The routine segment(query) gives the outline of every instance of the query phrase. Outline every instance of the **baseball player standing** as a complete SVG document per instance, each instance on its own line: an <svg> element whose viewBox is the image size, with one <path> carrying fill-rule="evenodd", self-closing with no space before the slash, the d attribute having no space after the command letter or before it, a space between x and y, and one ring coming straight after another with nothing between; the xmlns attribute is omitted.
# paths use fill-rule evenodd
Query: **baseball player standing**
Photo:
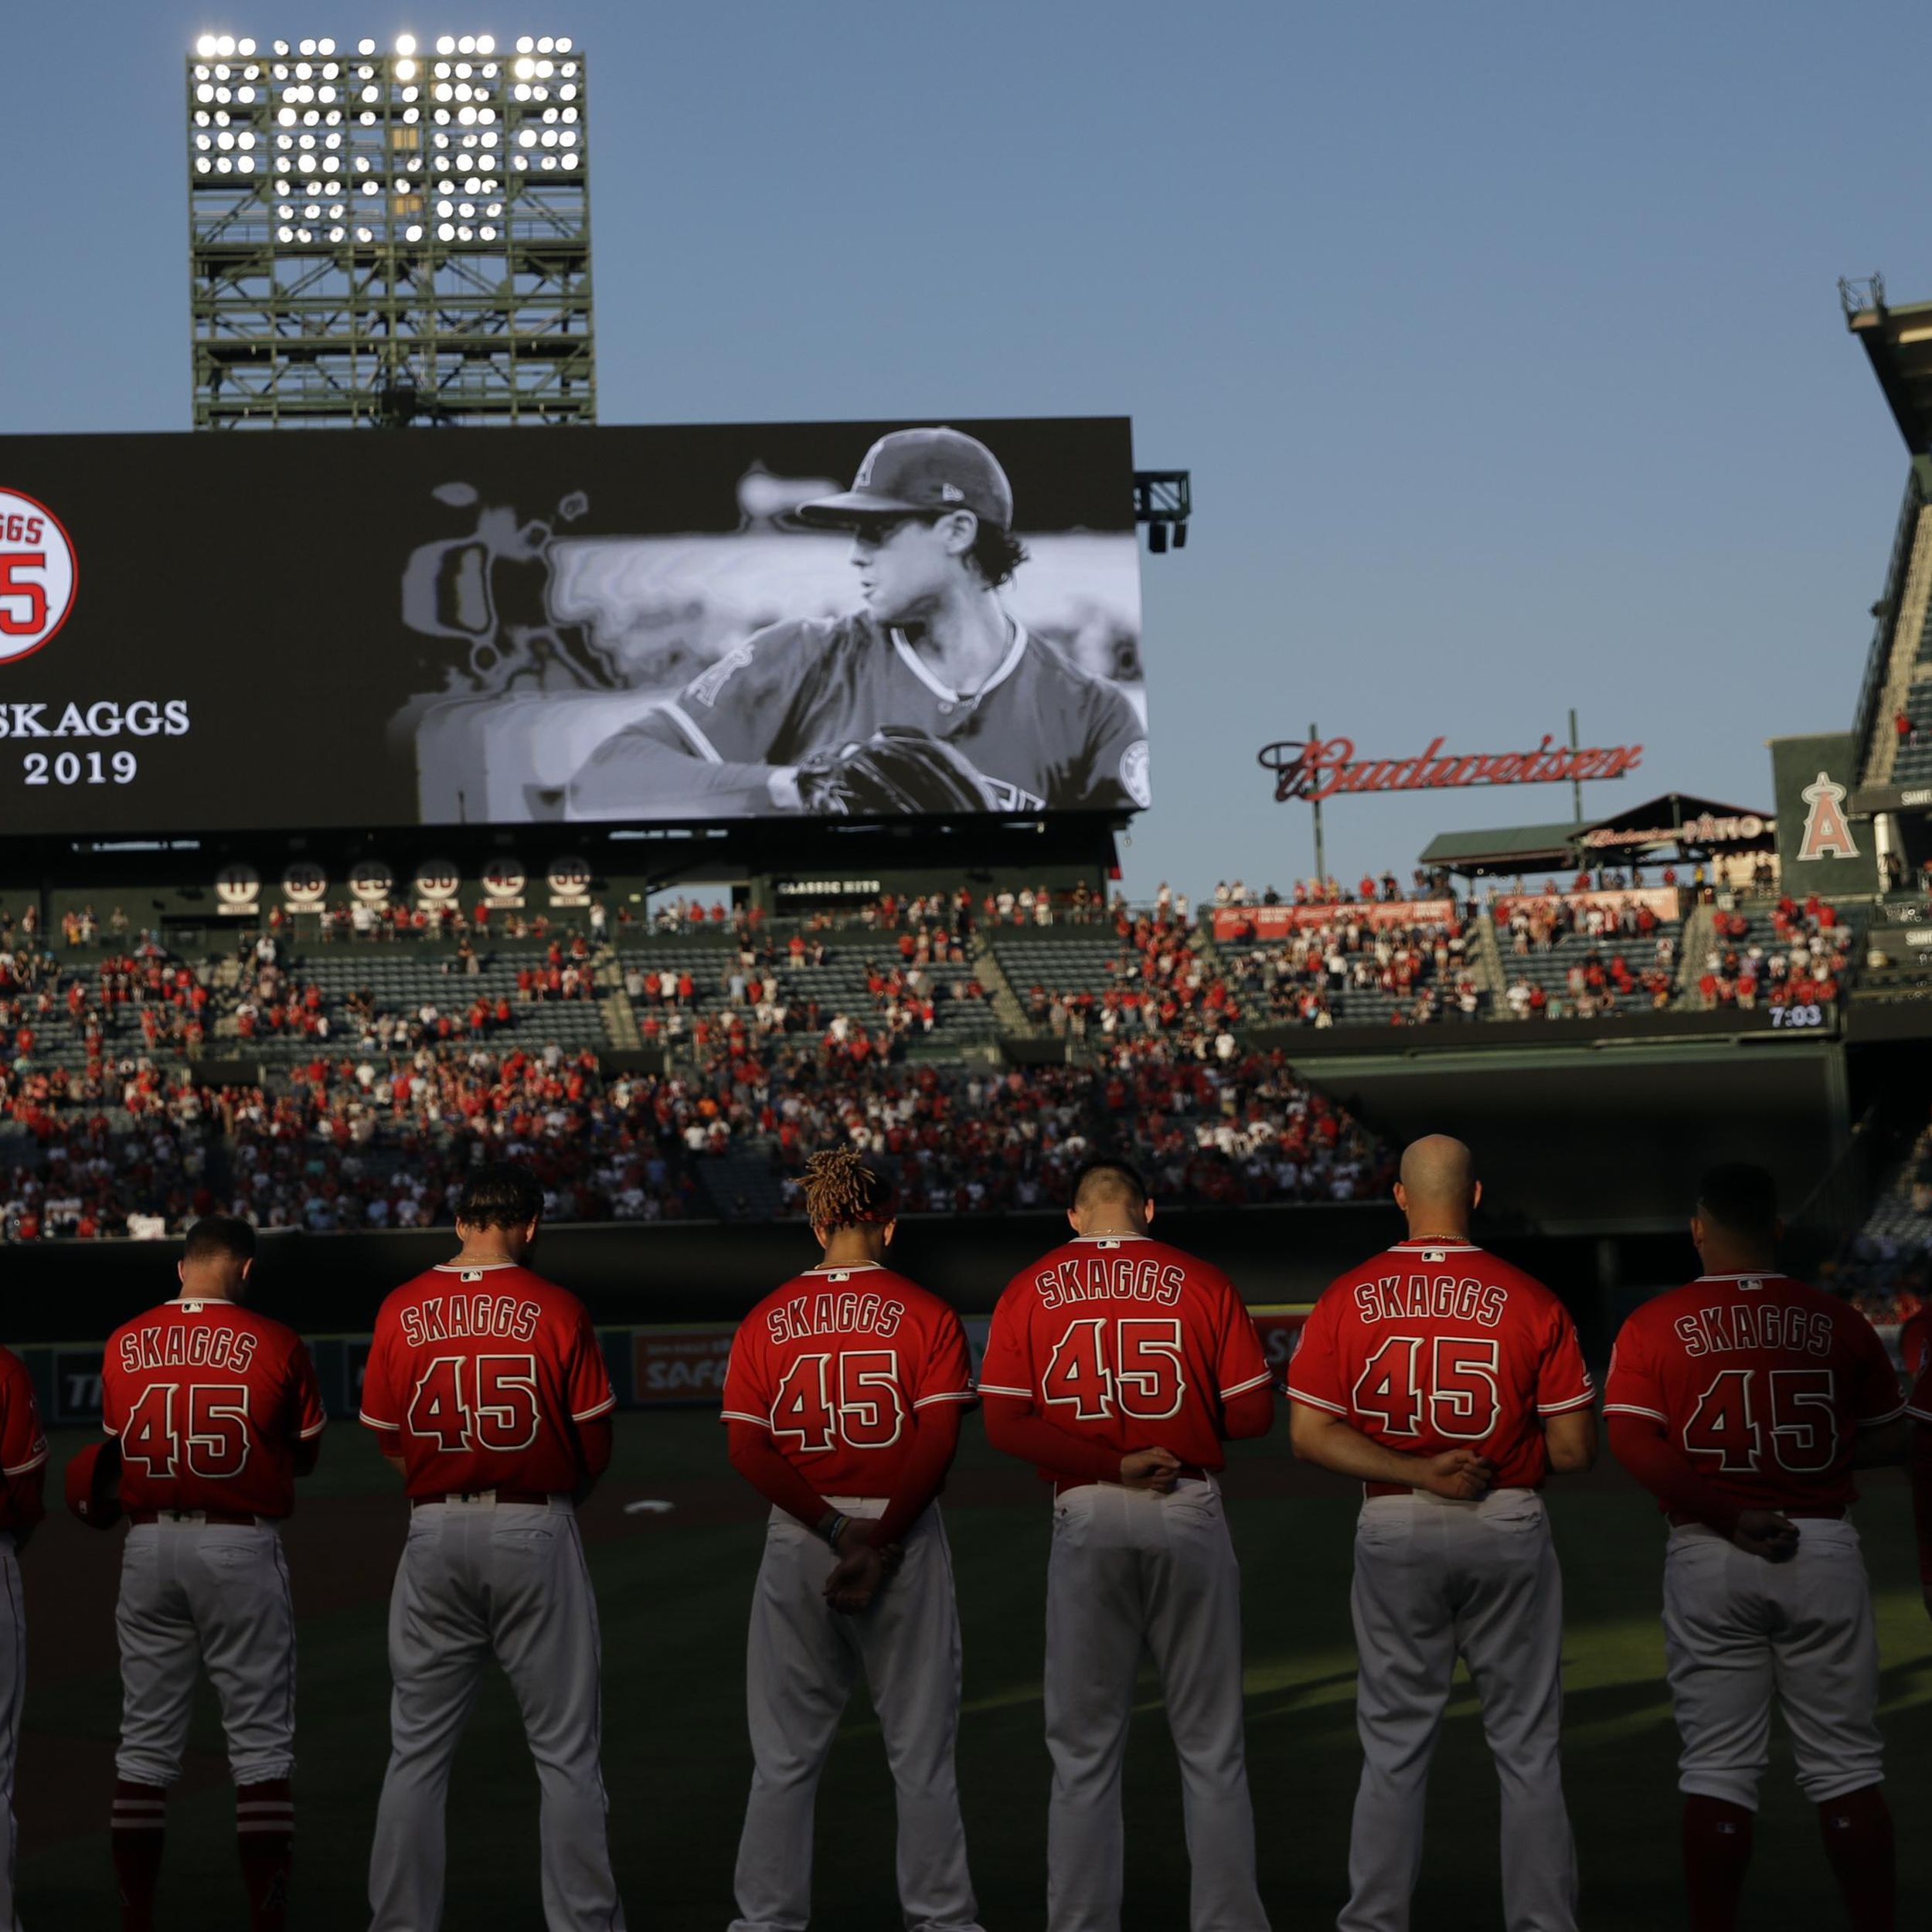
<svg viewBox="0 0 1932 1932"><path fill-rule="evenodd" d="M246 1221L217 1215L196 1222L185 1236L179 1295L124 1325L107 1342L102 1371L103 1423L117 1450L119 1505L128 1518L117 1618L124 1699L111 1841L125 1932L152 1932L168 1788L180 1773L197 1675L204 1665L220 1702L234 1784L240 1853L253 1932L278 1932L286 1922L294 1827L291 1778L297 1644L287 1567L275 1524L294 1510L294 1478L314 1469L325 1419L308 1349L293 1332L243 1306L254 1251L254 1230Z"/></svg>
<svg viewBox="0 0 1932 1932"><path fill-rule="evenodd" d="M1470 1218L1481 1193L1468 1147L1435 1135L1406 1149L1395 1193L1410 1237L1331 1284L1311 1313L1287 1376L1295 1454L1365 1482L1356 1533L1352 1611L1359 1661L1356 1714L1365 1757L1350 1835L1350 1897L1337 1923L1344 1932L1394 1932L1407 1926L1421 1858L1427 1779L1458 1655L1468 1665L1500 1782L1504 1922L1510 1932L1570 1932L1576 1924L1577 1866L1560 1771L1562 1594L1560 1576L1539 1491L1548 1471L1588 1469L1597 1452L1594 1391L1568 1313L1548 1288L1470 1242Z"/></svg>
<svg viewBox="0 0 1932 1932"><path fill-rule="evenodd" d="M747 1317L733 1341L723 1400L732 1463L773 1505L748 1633L747 1704L755 1770L736 1869L736 1932L801 1932L810 1917L815 1792L856 1675L866 1674L897 1790L899 1894L908 1932L978 1932L954 1772L962 1653L949 1547L935 1502L956 1451L963 1411L973 1402L968 1351L959 1318L948 1305L884 1264L893 1230L893 1191L848 1148L815 1155L806 1167L804 1206L825 1260L770 1294Z"/></svg>
<svg viewBox="0 0 1932 1932"><path fill-rule="evenodd" d="M369 1875L373 1932L432 1932L442 1920L445 1872L444 1806L454 1757L487 1662L494 1653L515 1689L539 1779L542 1894L549 1932L621 1932L624 1922L607 1849L607 1800L600 1769L601 1654L597 1609L574 1510L609 1464L614 1396L594 1329L582 1303L525 1266L542 1219L542 1189L528 1168L508 1165L481 1169L464 1185L455 1213L460 1253L393 1291L379 1312L361 1398L361 1416L404 1478L412 1515L391 1601L392 1751L379 1802Z"/></svg>
<svg viewBox="0 0 1932 1932"><path fill-rule="evenodd" d="M1267 1925L1257 1886L1253 1826L1244 1754L1239 1572L1216 1483L1226 1439L1265 1434L1274 1419L1272 1379L1250 1317L1232 1283L1217 1270L1148 1235L1154 1210L1140 1175L1124 1162L1100 1158L1076 1175L1069 1217L1077 1236L1012 1280L995 1308L980 1379L988 1437L996 1447L1032 1462L1056 1491L1048 1592L1044 1709L1053 1774L1049 1823L1048 1923L1051 1932L1113 1932L1119 1926L1123 1884L1122 1764L1141 1655L1149 1651L1162 1677L1168 1723L1181 1766L1194 1932L1253 1932Z"/></svg>
<svg viewBox="0 0 1932 1932"><path fill-rule="evenodd" d="M1758 1782L1767 1764L1774 1689L1792 1737L1800 1787L1818 1807L1826 1854L1856 1932L1890 1932L1896 1909L1893 1825L1882 1788L1882 1744L1876 1720L1879 1662L1869 1587L1849 1508L1855 1498L1854 1469L1901 1459L1906 1436L1896 1376L1872 1325L1849 1304L1778 1273L1774 1252L1782 1231L1770 1175L1741 1164L1714 1169L1703 1179L1690 1230L1706 1273L1638 1308L1617 1337L1604 1410L1614 1454L1658 1498L1672 1524L1665 1566L1663 1614L1670 1683L1680 1736L1683 1859L1693 1932L1728 1932L1734 1926L1751 1848Z"/></svg>
<svg viewBox="0 0 1932 1932"><path fill-rule="evenodd" d="M14 1932L19 1923L13 1901L18 1833L12 1807L15 1764L26 1685L26 1631L23 1598L18 1558L43 1513L43 1491L48 1447L25 1365L12 1352L0 1346L0 1932Z"/></svg>

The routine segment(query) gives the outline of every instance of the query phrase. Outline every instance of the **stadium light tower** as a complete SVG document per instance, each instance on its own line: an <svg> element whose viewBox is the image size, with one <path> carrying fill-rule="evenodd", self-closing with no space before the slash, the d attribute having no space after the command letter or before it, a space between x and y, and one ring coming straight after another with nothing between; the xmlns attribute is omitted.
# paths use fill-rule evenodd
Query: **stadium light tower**
<svg viewBox="0 0 1932 1932"><path fill-rule="evenodd" d="M194 410L196 428L594 422L595 394L585 58L568 37L525 36L502 50L490 36L396 36L390 46L318 38L266 42L211 32L199 37L186 61Z"/></svg>

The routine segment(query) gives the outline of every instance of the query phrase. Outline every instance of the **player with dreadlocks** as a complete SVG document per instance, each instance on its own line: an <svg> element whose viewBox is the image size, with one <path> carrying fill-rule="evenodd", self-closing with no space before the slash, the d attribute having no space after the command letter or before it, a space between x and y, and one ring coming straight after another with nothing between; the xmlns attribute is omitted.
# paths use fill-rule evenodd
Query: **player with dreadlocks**
<svg viewBox="0 0 1932 1932"><path fill-rule="evenodd" d="M978 1932L954 1770L961 1690L961 1643L949 1548L935 1502L957 1448L963 1410L975 1400L964 1329L951 1307L886 1265L896 1213L892 1184L847 1146L815 1155L806 1165L804 1203L824 1258L760 1303L737 1330L726 1374L723 1406L733 1465L773 1505L749 1625L747 1701L755 1769L736 1870L736 1932L796 1932L810 1916L815 1792L854 1681L864 1671L898 1791L898 1886L906 1923L925 1932Z"/></svg>

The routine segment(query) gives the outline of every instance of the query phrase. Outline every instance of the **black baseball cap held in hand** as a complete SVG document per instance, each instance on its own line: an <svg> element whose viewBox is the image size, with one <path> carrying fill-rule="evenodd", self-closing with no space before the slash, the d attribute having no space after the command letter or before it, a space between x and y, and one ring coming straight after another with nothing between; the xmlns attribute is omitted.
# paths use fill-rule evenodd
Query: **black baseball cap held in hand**
<svg viewBox="0 0 1932 1932"><path fill-rule="evenodd" d="M893 431L876 442L861 464L850 491L801 505L796 513L802 522L822 526L849 526L876 518L939 513L957 509L971 511L984 523L1008 531L1012 525L1013 502L1010 483L998 461L983 444L961 432L940 426Z"/></svg>

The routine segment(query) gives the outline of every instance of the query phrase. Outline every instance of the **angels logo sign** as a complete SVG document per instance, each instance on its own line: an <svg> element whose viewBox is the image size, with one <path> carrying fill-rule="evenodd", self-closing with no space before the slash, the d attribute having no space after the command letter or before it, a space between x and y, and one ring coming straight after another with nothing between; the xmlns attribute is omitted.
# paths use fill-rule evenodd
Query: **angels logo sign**
<svg viewBox="0 0 1932 1932"><path fill-rule="evenodd" d="M1856 859L1859 854L1844 811L1847 788L1821 770L1813 783L1805 787L1799 794L1808 808L1797 856L1800 862L1830 859Z"/></svg>
<svg viewBox="0 0 1932 1932"><path fill-rule="evenodd" d="M23 658L49 641L65 621L73 604L78 570L73 543L59 520L39 502L16 491L0 488L0 665Z"/></svg>

